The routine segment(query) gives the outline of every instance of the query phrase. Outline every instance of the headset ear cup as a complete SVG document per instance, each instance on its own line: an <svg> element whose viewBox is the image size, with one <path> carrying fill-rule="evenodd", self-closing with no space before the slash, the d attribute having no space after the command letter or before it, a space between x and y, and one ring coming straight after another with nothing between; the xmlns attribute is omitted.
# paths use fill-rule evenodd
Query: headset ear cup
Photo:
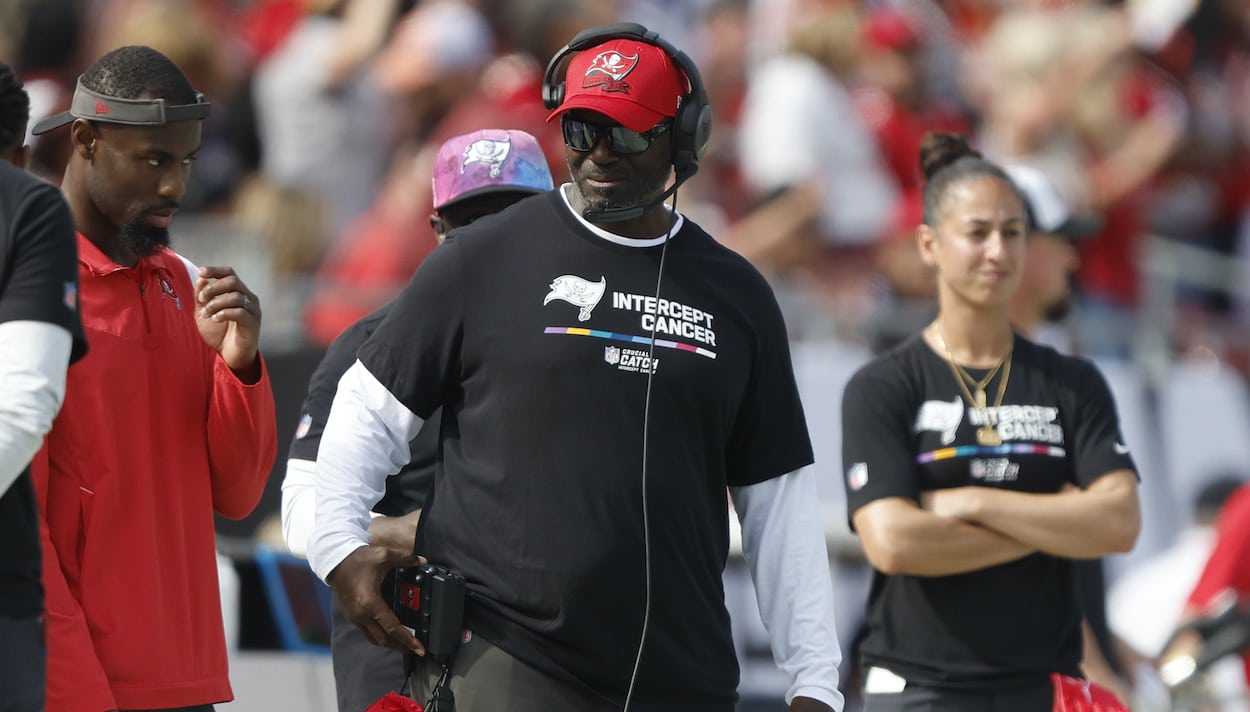
<svg viewBox="0 0 1250 712"><path fill-rule="evenodd" d="M559 107L563 103L564 87L564 82L556 83L543 83L542 91L544 106L549 110L553 110Z"/></svg>
<svg viewBox="0 0 1250 712"><path fill-rule="evenodd" d="M693 133L693 149L696 159L701 159L705 154L709 145L713 120L711 105L705 103L700 106L695 120L696 124Z"/></svg>
<svg viewBox="0 0 1250 712"><path fill-rule="evenodd" d="M555 53L549 62L544 73L541 91L544 105L548 110L554 110L562 104L565 91L565 80L558 76L563 60L574 50L567 45Z"/></svg>
<svg viewBox="0 0 1250 712"><path fill-rule="evenodd" d="M697 167L697 163L706 152L709 143L712 120L710 105L702 102L696 103L697 99L693 95L690 101L681 108L674 120L673 151L673 167L680 173Z"/></svg>
<svg viewBox="0 0 1250 712"><path fill-rule="evenodd" d="M681 174L688 170L691 163L697 159L692 150L693 145L692 141L693 137L691 131L693 127L691 107L683 105L679 110L673 121L672 150L672 162L676 171Z"/></svg>

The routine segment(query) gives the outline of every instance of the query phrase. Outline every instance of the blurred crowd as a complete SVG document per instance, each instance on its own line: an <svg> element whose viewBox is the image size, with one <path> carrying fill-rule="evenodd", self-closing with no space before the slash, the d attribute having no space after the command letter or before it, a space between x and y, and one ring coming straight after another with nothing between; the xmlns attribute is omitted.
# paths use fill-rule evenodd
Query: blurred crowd
<svg viewBox="0 0 1250 712"><path fill-rule="evenodd" d="M917 254L912 232L922 212L918 150L926 131L964 132L987 158L1007 166L1028 166L1044 174L1089 234L1060 258L1071 279L1071 303L1056 304L1051 316L1068 350L1143 365L1152 385L1177 380L1179 371L1150 371L1151 364L1221 363L1244 391L1250 368L1250 0L208 0L0 0L0 57L14 66L32 98L32 122L67 108L76 78L93 59L122 44L149 44L172 59L213 104L196 165L173 232L173 247L197 262L235 264L266 303L264 345L269 353L325 347L350 324L396 295L437 241L429 222L433 157L445 138L483 128L516 128L540 138L557 183L566 177L559 124L547 124L540 91L546 62L580 29L613 21L640 21L691 55L701 72L715 115L711 147L694 178L677 193L678 208L756 264L775 286L795 342L829 340L875 350L919 329L933 316L934 281ZM1152 475L1175 476L1179 449L1150 458L1139 452L1147 503L1143 555L1163 551L1188 519L1186 497L1151 494ZM33 172L59 183L70 144L54 134L30 138ZM1138 400L1116 393L1122 412L1160 403L1157 427L1183 429L1186 410L1149 395ZM1151 498L1174 511L1151 519ZM1200 482L1173 489L1192 495Z"/></svg>
<svg viewBox="0 0 1250 712"><path fill-rule="evenodd" d="M558 178L564 171L558 127L546 124L539 90L546 61L580 28L617 20L640 21L688 51L701 69L714 109L713 144L699 174L678 195L680 207L757 264L778 287L795 338L826 337L877 344L912 330L931 311L932 279L918 261L910 234L919 217L918 145L928 130L960 131L993 161L1036 166L1056 184L1073 213L1098 222L1097 235L1081 243L1074 278L1077 318L1070 320L1073 348L1089 353L1125 354L1139 344L1138 325L1167 329L1154 341L1173 355L1198 350L1250 368L1246 279L1250 263L1250 8L1248 0L1014 0L93 0L8 0L0 9L0 53L15 65L33 97L35 118L66 108L77 75L93 57L122 44L148 44L169 55L215 104L179 226L184 251L227 249L267 263L268 299L282 319L270 319L270 348L329 343L345 326L395 295L436 240L428 224L432 151L448 136L486 127L520 128L541 137ZM65 162L65 143L33 137L35 171L56 182Z"/></svg>

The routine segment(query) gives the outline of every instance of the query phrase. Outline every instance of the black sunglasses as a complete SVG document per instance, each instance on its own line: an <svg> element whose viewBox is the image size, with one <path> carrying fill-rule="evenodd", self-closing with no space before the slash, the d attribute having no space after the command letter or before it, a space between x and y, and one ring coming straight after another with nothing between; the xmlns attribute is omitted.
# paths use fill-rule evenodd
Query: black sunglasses
<svg viewBox="0 0 1250 712"><path fill-rule="evenodd" d="M602 137L607 137L609 150L620 155L631 155L643 153L651 147L655 139L667 132L671 124L670 120L663 121L647 131L637 132L618 125L608 126L591 123L572 118L566 114L562 118L562 131L566 145L575 151L590 152Z"/></svg>

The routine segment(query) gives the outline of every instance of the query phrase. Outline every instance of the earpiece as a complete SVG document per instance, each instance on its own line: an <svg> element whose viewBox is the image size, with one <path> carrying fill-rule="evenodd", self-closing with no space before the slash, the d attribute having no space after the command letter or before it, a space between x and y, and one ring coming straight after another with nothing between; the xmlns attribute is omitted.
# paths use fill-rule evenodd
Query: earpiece
<svg viewBox="0 0 1250 712"><path fill-rule="evenodd" d="M671 57L685 75L691 91L684 97L674 121L674 130L672 136L672 162L678 178L684 180L697 171L699 161L706 151L710 137L712 121L712 112L698 69L690 58L656 33L637 23L617 23L588 29L579 33L553 56L546 69L542 89L544 105L551 111L562 105L565 91L565 80L559 76L563 62L571 54L585 50L612 39L630 39L658 47Z"/></svg>

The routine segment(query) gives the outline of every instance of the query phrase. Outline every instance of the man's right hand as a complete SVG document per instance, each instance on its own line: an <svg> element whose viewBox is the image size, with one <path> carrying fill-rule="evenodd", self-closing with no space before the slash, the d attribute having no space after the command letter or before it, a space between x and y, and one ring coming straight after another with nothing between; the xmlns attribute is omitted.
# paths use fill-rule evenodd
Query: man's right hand
<svg viewBox="0 0 1250 712"><path fill-rule="evenodd" d="M380 589L382 581L387 572L396 567L422 565L426 560L403 550L376 546L361 546L355 550L328 575L327 580L344 616L357 626L373 644L399 651L424 655L425 651L422 645L401 623L381 597Z"/></svg>

